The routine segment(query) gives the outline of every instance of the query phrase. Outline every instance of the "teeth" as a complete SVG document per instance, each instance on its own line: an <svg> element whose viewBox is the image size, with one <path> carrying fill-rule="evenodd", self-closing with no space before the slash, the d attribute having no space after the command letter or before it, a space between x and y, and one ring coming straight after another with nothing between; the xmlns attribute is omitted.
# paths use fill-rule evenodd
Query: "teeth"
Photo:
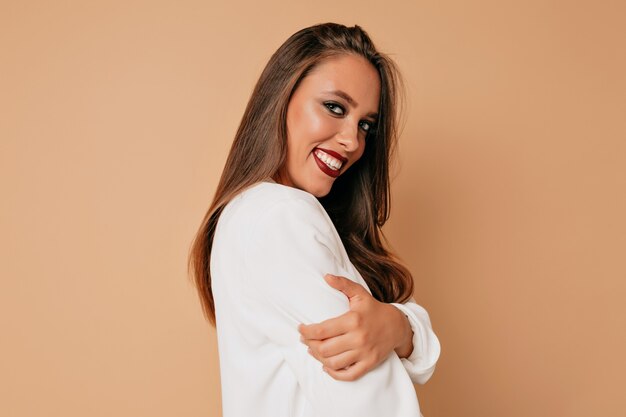
<svg viewBox="0 0 626 417"><path fill-rule="evenodd" d="M342 162L333 157L318 149L315 153L318 157L320 159L330 168L334 170L337 170L341 168L342 164Z"/></svg>

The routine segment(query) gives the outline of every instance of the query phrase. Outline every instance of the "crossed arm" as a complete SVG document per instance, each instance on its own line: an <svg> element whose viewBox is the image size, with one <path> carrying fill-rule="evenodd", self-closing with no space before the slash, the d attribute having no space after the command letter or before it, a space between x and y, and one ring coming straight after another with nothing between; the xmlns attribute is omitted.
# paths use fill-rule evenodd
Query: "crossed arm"
<svg viewBox="0 0 626 417"><path fill-rule="evenodd" d="M249 232L242 267L246 269L245 296L259 324L259 329L283 357L313 407L325 416L340 416L419 415L419 408L411 382L425 382L430 376L424 369L434 366L438 356L439 345L428 321L417 315L410 303L396 305L380 303L373 299L367 290L356 282L361 277L346 257L339 256L342 248L334 236L331 223L318 211L322 209L309 200L286 199L263 211ZM332 376L330 371L324 372L319 361L307 352L307 346L300 341L299 324L328 323L335 319L340 335L322 340L316 346L336 346L328 350L343 356L334 366L355 363L353 373L360 374L348 383ZM357 291L350 298L321 279L327 273L340 276L354 284L348 291ZM405 319L401 316L407 317L412 331L412 351L407 358L400 359L392 350L407 350ZM396 317L400 330L394 330L385 317ZM405 361L413 360L413 374ZM380 335L386 335L388 340L380 342ZM362 333L364 323L371 329ZM339 353L346 345L353 348ZM365 335L375 334L379 337L369 338ZM317 331L324 332L322 324Z"/></svg>
<svg viewBox="0 0 626 417"><path fill-rule="evenodd" d="M317 324L299 326L299 330L303 337L303 341L309 348L309 352L324 365L324 370L338 380L354 380L376 366L394 350L400 358L407 358L412 351L412 330L407 317L398 309L388 304L379 302L370 295L363 286L344 277L328 275L324 278L330 286L342 292L348 299L351 311Z"/></svg>
<svg viewBox="0 0 626 417"><path fill-rule="evenodd" d="M301 325L297 328L302 336L301 341L307 345L311 355L324 365L324 370L336 380L353 381L377 366L393 351L398 355L414 383L424 384L433 373L440 351L439 341L432 330L427 311L417 304L413 298L405 303L383 303L378 301L362 286L345 277L326 275L325 280L330 286L343 293L349 301L350 311L341 315L316 324Z"/></svg>

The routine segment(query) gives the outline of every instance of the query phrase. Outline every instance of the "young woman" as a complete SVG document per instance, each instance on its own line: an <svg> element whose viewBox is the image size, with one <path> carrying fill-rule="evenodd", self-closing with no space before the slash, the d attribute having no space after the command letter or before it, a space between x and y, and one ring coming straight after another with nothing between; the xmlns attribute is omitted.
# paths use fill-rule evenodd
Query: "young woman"
<svg viewBox="0 0 626 417"><path fill-rule="evenodd" d="M190 263L206 316L217 329L224 417L349 416L421 416L412 382L424 384L432 375L441 349L426 311L412 299L413 284L411 274L385 249L381 227L389 216L389 162L396 139L399 75L393 62L377 50L363 28L329 23L305 28L292 35L272 56L254 89L231 148L216 194L191 249Z"/></svg>

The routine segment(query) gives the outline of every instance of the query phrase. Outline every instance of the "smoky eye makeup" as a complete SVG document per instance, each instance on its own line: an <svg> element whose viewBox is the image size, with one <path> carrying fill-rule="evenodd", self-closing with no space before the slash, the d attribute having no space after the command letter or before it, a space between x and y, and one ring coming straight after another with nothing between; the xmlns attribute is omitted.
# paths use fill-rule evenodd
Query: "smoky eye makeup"
<svg viewBox="0 0 626 417"><path fill-rule="evenodd" d="M331 113L336 116L340 116L345 114L345 109L341 104L331 101L324 101L323 104L326 109ZM364 132L368 133L372 131L375 127L377 121L366 120L362 120L358 123L360 127L363 122L369 127L365 128L361 128Z"/></svg>
<svg viewBox="0 0 626 417"><path fill-rule="evenodd" d="M339 104L335 102L331 101L325 101L323 104L330 112L336 115L341 115L345 114L345 109ZM334 109L339 109L340 111L336 110Z"/></svg>
<svg viewBox="0 0 626 417"><path fill-rule="evenodd" d="M374 123L370 121L366 120L364 120L360 122L363 123L367 124L368 128L363 130L367 133L368 133L374 129Z"/></svg>

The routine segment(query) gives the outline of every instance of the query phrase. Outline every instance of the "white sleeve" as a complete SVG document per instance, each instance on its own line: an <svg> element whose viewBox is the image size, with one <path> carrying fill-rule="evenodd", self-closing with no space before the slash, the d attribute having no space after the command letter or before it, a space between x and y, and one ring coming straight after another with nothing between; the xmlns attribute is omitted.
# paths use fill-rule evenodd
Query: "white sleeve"
<svg viewBox="0 0 626 417"><path fill-rule="evenodd" d="M260 329L267 338L280 351L299 384L306 398L317 414L329 417L374 417L385 416L420 417L419 407L413 384L398 357L394 352L378 366L355 381L338 381L323 371L321 363L307 352L307 347L301 341L297 326L301 323L317 323L349 311L349 304L345 295L329 286L323 278L326 273L341 275L356 281L348 272L341 259L339 247L322 207L314 201L290 198L278 201L268 210L260 214L253 228L246 233L249 238L244 257L246 275L245 288Z"/></svg>
<svg viewBox="0 0 626 417"><path fill-rule="evenodd" d="M440 343L432 328L428 313L423 307L417 304L413 298L403 304L399 303L390 303L399 309L408 317L413 333L413 352L406 358L400 358L413 383L425 384L429 380L433 373L440 355Z"/></svg>

